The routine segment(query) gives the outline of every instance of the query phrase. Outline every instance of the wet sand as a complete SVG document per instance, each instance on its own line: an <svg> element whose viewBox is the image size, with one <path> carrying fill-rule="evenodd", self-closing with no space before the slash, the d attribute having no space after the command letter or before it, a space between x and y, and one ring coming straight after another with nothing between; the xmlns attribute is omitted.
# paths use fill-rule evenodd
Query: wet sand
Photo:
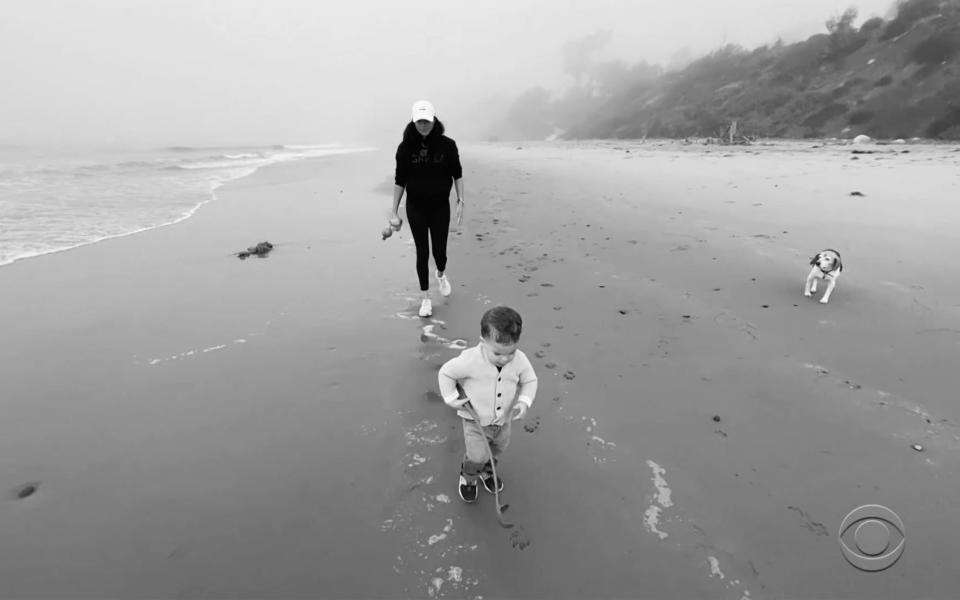
<svg viewBox="0 0 960 600"><path fill-rule="evenodd" d="M952 552L960 521L956 495L960 435L956 359L960 345L960 240L955 233L959 153L950 145L847 146L797 142L731 148L648 141L641 143L490 144L461 147L469 205L449 248L453 297L435 300L433 319L418 319L412 243L407 230L381 241L391 189L392 154L382 151L274 166L220 189L219 198L179 225L0 267L3 409L0 425L0 574L4 597L487 598L952 598ZM498 528L490 494L473 507L461 504L455 486L461 451L457 420L436 394L436 370L462 346L476 341L481 313L494 303L510 304L526 318L522 345L541 377L538 398L501 464L514 531ZM887 505L904 519L908 541L902 558L885 572L862 573L843 560L836 533L846 512L868 502ZM810 255L825 246L841 250L845 269L829 305L801 296ZM268 239L277 246L267 258L238 260L231 253ZM36 493L16 497L31 482Z"/></svg>

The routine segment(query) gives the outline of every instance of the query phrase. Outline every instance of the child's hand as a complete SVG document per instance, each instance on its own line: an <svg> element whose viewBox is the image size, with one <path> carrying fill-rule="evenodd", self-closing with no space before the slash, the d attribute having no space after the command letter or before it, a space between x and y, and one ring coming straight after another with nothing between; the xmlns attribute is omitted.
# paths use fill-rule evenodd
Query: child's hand
<svg viewBox="0 0 960 600"><path fill-rule="evenodd" d="M526 415L528 409L527 405L523 402L518 401L514 405L512 410L513 414L512 420L518 420L523 419Z"/></svg>

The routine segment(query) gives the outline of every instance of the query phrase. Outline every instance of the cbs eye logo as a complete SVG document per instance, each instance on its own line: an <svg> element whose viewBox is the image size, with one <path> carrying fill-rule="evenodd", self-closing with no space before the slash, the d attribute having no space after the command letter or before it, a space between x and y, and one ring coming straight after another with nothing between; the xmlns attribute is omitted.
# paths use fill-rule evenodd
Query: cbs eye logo
<svg viewBox="0 0 960 600"><path fill-rule="evenodd" d="M902 521L898 515L883 505L870 504L861 506L850 512L843 520L840 526L838 538L844 556L853 566L865 571L881 571L893 565L902 555L905 543L905 529Z"/></svg>

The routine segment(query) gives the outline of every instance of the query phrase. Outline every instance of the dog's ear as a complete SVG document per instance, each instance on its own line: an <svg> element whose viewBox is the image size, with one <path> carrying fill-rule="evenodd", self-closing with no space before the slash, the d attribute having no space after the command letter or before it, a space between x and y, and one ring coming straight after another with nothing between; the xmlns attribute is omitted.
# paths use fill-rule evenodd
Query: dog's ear
<svg viewBox="0 0 960 600"><path fill-rule="evenodd" d="M843 267L842 262L838 256L836 263L836 267L835 270L839 272L843 270Z"/></svg>
<svg viewBox="0 0 960 600"><path fill-rule="evenodd" d="M809 263L811 266L816 265L821 255L821 253L817 253L811 258Z"/></svg>

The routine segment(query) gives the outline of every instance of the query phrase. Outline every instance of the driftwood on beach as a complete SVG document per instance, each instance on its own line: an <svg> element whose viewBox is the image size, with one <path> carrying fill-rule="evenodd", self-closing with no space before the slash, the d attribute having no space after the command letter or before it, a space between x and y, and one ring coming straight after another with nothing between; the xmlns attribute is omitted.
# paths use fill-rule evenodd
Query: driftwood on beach
<svg viewBox="0 0 960 600"><path fill-rule="evenodd" d="M716 144L725 145L751 145L757 140L756 136L749 136L738 133L738 121L732 120L730 125L719 129L714 136L710 136L703 138L684 138L682 143L689 144L697 143L704 145Z"/></svg>

